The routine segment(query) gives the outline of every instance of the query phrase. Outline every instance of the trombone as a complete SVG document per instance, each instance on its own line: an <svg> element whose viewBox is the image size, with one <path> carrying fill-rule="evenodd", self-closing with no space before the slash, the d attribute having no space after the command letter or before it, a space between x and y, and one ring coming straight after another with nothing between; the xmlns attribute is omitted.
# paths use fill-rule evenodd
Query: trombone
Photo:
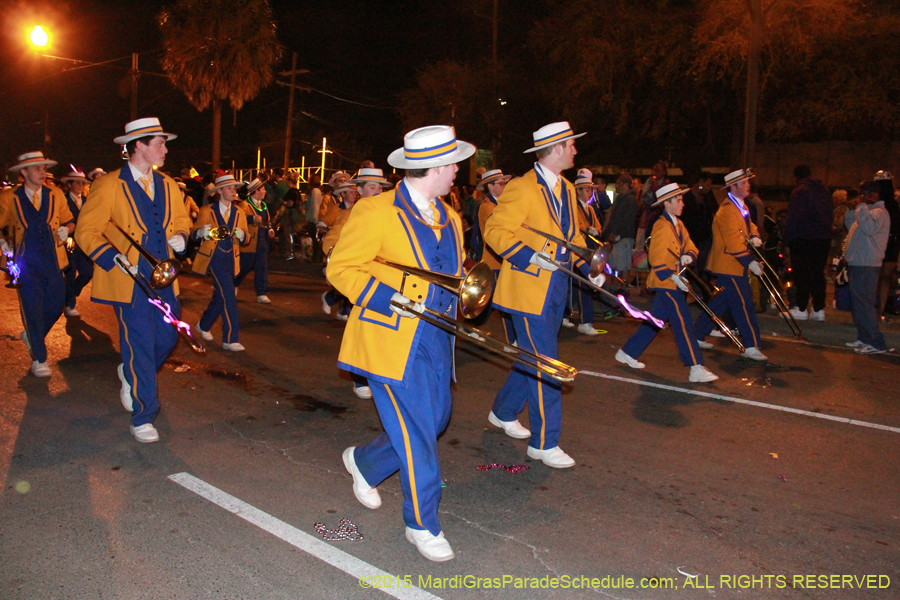
<svg viewBox="0 0 900 600"><path fill-rule="evenodd" d="M573 381L577 373L576 369L558 360L532 353L490 337L490 333L482 331L462 321L440 313L428 307L424 307L424 312L415 314L418 318L442 330L487 350L546 374L561 382ZM472 267L465 276L458 276L436 273L415 267L406 266L377 257L375 261L403 272L403 279L399 290L402 295L407 276L413 275L439 286L456 294L464 317L473 319L486 308L491 298L494 285L493 273L487 263L481 262ZM391 300L392 306L409 310L409 306Z"/></svg>
<svg viewBox="0 0 900 600"><path fill-rule="evenodd" d="M767 289L771 295L781 316L787 323L796 337L802 337L802 332L796 320L791 313L780 292L780 284L776 285L766 270L770 271L775 277L777 282L778 277L776 272L768 262L760 251L752 242L745 232L741 231L747 245L755 255L757 261L761 266L762 273L759 277L763 284Z"/></svg>
<svg viewBox="0 0 900 600"><path fill-rule="evenodd" d="M182 266L180 261L175 258L170 258L163 260L158 259L133 238L120 226L111 218L110 223L116 227L125 237L130 244L145 258L152 268L151 278L148 283L155 289L162 289L171 285L180 273ZM112 246L118 250L113 242L104 234L103 235Z"/></svg>
<svg viewBox="0 0 900 600"><path fill-rule="evenodd" d="M189 344L194 351L203 354L207 351L192 336L190 326L176 317L170 306L155 290L166 287L172 283L177 275L177 271L171 276L171 280L163 286L159 284L167 279L170 273L169 267L174 263L180 268L180 262L175 259L160 261L137 243L119 226L111 219L112 224L116 226L131 242L134 247L145 257L153 268L150 281L139 271L135 275L120 260L118 256L114 259L117 265L123 269L146 295L150 303L163 313L163 320L175 327L177 331ZM104 232L102 235L118 254L123 254L116 245Z"/></svg>
<svg viewBox="0 0 900 600"><path fill-rule="evenodd" d="M695 280L700 281L699 276L694 273L687 265L681 265L680 269L676 274L686 284L688 293L692 296L695 301L708 315L713 322L726 337L743 353L746 349L740 340L735 336L731 330L711 309L696 292L691 284L684 279L683 275L685 272L689 273ZM710 300L721 292L723 288L716 288L716 291L710 296ZM668 251L680 261L680 257L673 251L669 247Z"/></svg>
<svg viewBox="0 0 900 600"><path fill-rule="evenodd" d="M227 227L223 226L219 226L214 228L211 228L208 234L208 239L215 241L222 241L234 235L234 231L230 231Z"/></svg>
<svg viewBox="0 0 900 600"><path fill-rule="evenodd" d="M589 276L594 277L604 272L612 246L607 243L600 245L596 250L592 251L555 236L533 228L523 223L521 226L564 247L581 258L590 265ZM651 322L662 329L665 324L647 311L641 311L628 304L623 295L615 295L603 288L596 285L584 277L559 262L555 261L559 270L582 284L606 297L614 304L618 304L626 310L630 316Z"/></svg>

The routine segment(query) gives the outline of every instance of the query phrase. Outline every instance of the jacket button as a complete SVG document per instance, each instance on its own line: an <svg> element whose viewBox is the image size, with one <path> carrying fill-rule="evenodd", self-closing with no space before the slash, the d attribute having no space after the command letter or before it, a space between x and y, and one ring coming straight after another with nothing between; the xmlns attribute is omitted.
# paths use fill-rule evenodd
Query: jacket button
<svg viewBox="0 0 900 600"><path fill-rule="evenodd" d="M412 285L413 288L417 287L417 285L418 284L414 283Z"/></svg>
<svg viewBox="0 0 900 600"><path fill-rule="evenodd" d="M420 300L422 299L422 295L418 295L418 299Z"/></svg>

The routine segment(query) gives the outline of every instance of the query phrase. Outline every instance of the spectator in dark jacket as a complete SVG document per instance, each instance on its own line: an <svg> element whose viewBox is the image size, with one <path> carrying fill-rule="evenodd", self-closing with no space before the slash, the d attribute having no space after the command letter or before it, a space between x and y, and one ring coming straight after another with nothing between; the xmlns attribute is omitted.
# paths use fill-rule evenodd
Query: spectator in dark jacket
<svg viewBox="0 0 900 600"><path fill-rule="evenodd" d="M894 196L894 187L892 175L884 170L876 172L875 181L879 188L879 197L883 202L890 218L890 226L888 242L879 280L878 301L879 316L884 316L886 312L895 312L892 302L888 304L888 299L896 285L898 255L900 255L900 206Z"/></svg>
<svg viewBox="0 0 900 600"><path fill-rule="evenodd" d="M683 195L684 207L680 218L697 248L699 253L695 266L699 272L703 272L712 242L712 221L718 209L718 203L712 191L712 175L706 172L702 172L695 176L689 191Z"/></svg>
<svg viewBox="0 0 900 600"><path fill-rule="evenodd" d="M796 294L796 306L791 309L791 313L796 320L806 320L825 321L824 311L826 290L825 271L831 242L833 213L831 193L822 181L811 177L811 169L805 165L799 165L793 170L798 186L791 192L783 236L783 243L789 247ZM810 296L812 300L811 313L807 312Z"/></svg>
<svg viewBox="0 0 900 600"><path fill-rule="evenodd" d="M632 181L630 175L624 173L619 176L616 186L618 194L608 214L607 221L602 230L602 239L614 244L609 262L610 267L627 283L631 267L632 253L634 246L637 227L638 201L635 192L632 188Z"/></svg>

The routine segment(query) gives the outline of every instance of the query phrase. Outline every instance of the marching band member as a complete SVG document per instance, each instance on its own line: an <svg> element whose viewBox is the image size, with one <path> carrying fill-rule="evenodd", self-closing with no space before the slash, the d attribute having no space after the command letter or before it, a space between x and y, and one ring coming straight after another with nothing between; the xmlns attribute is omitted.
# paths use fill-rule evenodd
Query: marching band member
<svg viewBox="0 0 900 600"><path fill-rule="evenodd" d="M494 306L511 314L519 347L554 359L558 357L558 334L566 304L568 277L558 269L557 263L568 264L571 258L568 250L521 226L525 225L583 246L586 241L579 230L574 186L560 175L562 171L573 167L576 150L574 140L585 133L575 135L567 122L558 122L543 127L533 134L534 147L524 152L538 152L534 169L509 183L499 199L493 214L486 222L484 236L486 241L504 260L494 297ZM494 402L488 421L512 437L522 439L531 437L526 455L553 468L573 467L576 462L558 446L562 414L560 384L533 369L516 364ZM528 402L531 431L523 427L516 418ZM578 257L574 265L585 274L588 266ZM600 273L591 282L601 286L606 278Z"/></svg>
<svg viewBox="0 0 900 600"><path fill-rule="evenodd" d="M441 482L436 438L447 425L451 410L450 384L453 377L453 339L451 335L415 316L427 307L442 314L456 314L457 296L417 276L402 277L404 272L376 261L380 259L461 277L464 258L461 218L439 199L448 192L458 170L457 163L474 155L475 146L456 139L453 126L431 126L414 130L404 137L404 146L388 156L390 165L406 170L406 176L393 191L359 201L351 213L326 269L329 281L354 304L342 341L338 366L367 377L385 432L364 446L347 448L343 454L344 465L353 477L353 492L363 505L374 510L382 503L376 486L399 470L404 497L403 512L407 538L427 560L448 561L455 556L441 529L438 517Z"/></svg>
<svg viewBox="0 0 900 600"><path fill-rule="evenodd" d="M484 196L478 210L478 225L483 240L482 261L489 265L494 275L495 281L499 276L503 260L483 239L487 220L493 213L497 205L497 201L511 179L513 175L504 175L500 169L484 172L476 188L477 191L484 191ZM507 341L511 344L517 344L516 336L510 316L506 313L500 312L501 321ZM478 319L484 323L493 309L493 300Z"/></svg>
<svg viewBox="0 0 900 600"><path fill-rule="evenodd" d="M317 217L316 228L330 227L329 222L333 222L336 215L339 211L342 198L337 192L340 187L351 178L349 175L342 171L337 171L332 176L329 181L330 190L323 195Z"/></svg>
<svg viewBox="0 0 900 600"><path fill-rule="evenodd" d="M343 214L349 215L350 210L359 198L359 192L356 184L350 181L344 181L332 193L341 200L336 204L332 204L327 212L318 223L318 231L322 237L322 250L326 256L336 242L334 238L326 245L324 241L333 226ZM334 305L340 303L337 318L342 321L347 321L350 313L350 304L345 297L337 292L333 288L321 295L323 313L330 315Z"/></svg>
<svg viewBox="0 0 900 600"><path fill-rule="evenodd" d="M597 244L590 240L598 240L602 227L600 218L596 214L594 206L588 203L592 198L597 187L590 176L577 178L574 185L578 202L578 215L579 229L583 233L588 248L596 248ZM579 333L589 336L596 336L601 334L593 326L594 315L593 300L589 289L575 281L570 279L570 288L572 308L581 315L581 323L576 327Z"/></svg>
<svg viewBox="0 0 900 600"><path fill-rule="evenodd" d="M739 356L764 362L768 358L760 352L761 337L747 277L748 269L758 276L762 274L762 266L753 259L747 247L747 239L756 247L763 245L757 229L752 222L744 201L750 193L750 179L756 176L748 169L740 169L725 176L725 186L728 190L728 197L721 205L713 220L713 240L706 270L717 277L717 282L725 290L709 303L709 308L719 317L729 309L741 334L746 350ZM700 348L708 349L714 346L703 339L713 330L714 324L707 314L703 313L694 324L694 332Z"/></svg>
<svg viewBox="0 0 900 600"><path fill-rule="evenodd" d="M76 301L82 290L92 280L94 268L93 263L73 241L74 249L69 255L69 268L65 271L66 299L65 316L70 317L77 317L81 314L76 308ZM88 181L83 172L75 170L69 173L60 180L68 185L68 192L66 196L69 209L73 216L73 220L76 226L81 209L87 198L83 193L85 186Z"/></svg>
<svg viewBox="0 0 900 600"><path fill-rule="evenodd" d="M356 177L348 183L355 186L359 199L376 196L392 186L383 175L382 170L372 167L362 167ZM356 202L348 206L337 215L334 223L322 241L322 249L326 256L336 244ZM340 300L346 301L346 314L348 319L350 312L350 303L348 299L339 293L333 288L322 295L323 306L323 312L330 315L331 307ZM354 385L353 390L356 396L362 399L372 399L372 393L366 378L352 371L350 375ZM343 305L340 314L345 314ZM345 196L345 205L349 196Z"/></svg>
<svg viewBox="0 0 900 600"><path fill-rule="evenodd" d="M682 362L690 367L689 382L710 382L719 379L703 365L703 358L693 334L693 324L686 300L687 284L677 273L681 267L694 263L698 255L697 249L691 240L687 230L679 218L684 206L683 195L690 189L682 189L675 182L659 188L655 193L656 199L651 208L663 204L664 212L655 222L652 229L652 240L649 250L651 272L646 286L655 292L650 312L659 319L670 323ZM637 369L644 368L645 364L637 360L661 330L649 321L642 321L636 332L614 356L617 361Z"/></svg>
<svg viewBox="0 0 900 600"><path fill-rule="evenodd" d="M239 341L239 321L234 282L234 278L239 274L240 262L240 249L234 238L240 243L246 242L248 228L245 213L231 204L236 200L238 183L230 173L217 177L211 192L218 195L218 200L201 208L199 217L193 226L192 236L202 242L192 265L193 272L202 275L213 274L213 296L196 327L204 340L212 341L211 327L221 315L223 321L223 350L242 351L246 349ZM212 239L211 230L225 227L226 237L220 240Z"/></svg>
<svg viewBox="0 0 900 600"><path fill-rule="evenodd" d="M158 441L159 435L152 423L158 414L157 373L176 345L178 338L177 330L164 320L130 275L140 273L149 279L154 268L138 251L131 240L138 243L160 261L185 251L191 221L185 211L181 195L174 180L153 169L163 166L167 150L166 143L177 136L164 132L157 118L144 118L125 124L125 135L115 138L115 144L125 145L129 158L124 167L94 180L87 202L82 207L75 235L77 243L96 264L92 289L92 301L112 305L119 322L122 363L117 369L121 383L120 398L125 408L131 413L131 432L137 441L145 443ZM178 281L157 291L176 316L180 314ZM130 241L110 220L124 228Z"/></svg>
<svg viewBox="0 0 900 600"><path fill-rule="evenodd" d="M268 264L269 240L274 238L274 230L269 226L270 215L267 205L263 200L266 194L265 181L256 178L247 185L246 200L238 201L235 205L245 213L249 231L249 242L242 250L240 254L240 270L233 282L236 290L248 273L254 271L254 284L258 303L267 304L271 302L267 295L268 279Z"/></svg>
<svg viewBox="0 0 900 600"><path fill-rule="evenodd" d="M177 177L173 179L175 180L179 189L184 197L184 202L186 211L192 221L192 222L198 218L199 214L199 208L194 200L187 192L187 185L181 178Z"/></svg>
<svg viewBox="0 0 900 600"><path fill-rule="evenodd" d="M21 185L0 192L0 229L6 230L7 239L0 238L0 245L8 260L14 260L21 271L18 280L21 286L18 290L20 309L25 329L20 335L32 358L31 372L38 377L49 377L51 373L47 360L46 336L64 311L66 292L62 271L69 263L64 243L74 228L74 221L63 193L59 188L46 186L47 167L56 165L57 161L47 160L40 151L19 155L17 164L9 168L11 172L19 172L23 180Z"/></svg>

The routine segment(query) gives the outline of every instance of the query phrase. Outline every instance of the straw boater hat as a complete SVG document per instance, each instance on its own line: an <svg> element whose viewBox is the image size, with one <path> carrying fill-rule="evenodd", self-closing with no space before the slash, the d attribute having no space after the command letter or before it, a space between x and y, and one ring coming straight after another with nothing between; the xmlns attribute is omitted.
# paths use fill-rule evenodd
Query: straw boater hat
<svg viewBox="0 0 900 600"><path fill-rule="evenodd" d="M534 152L543 148L550 147L560 142L570 139L576 139L586 134L586 132L575 134L567 121L563 121L547 125L532 133L533 137L534 147L524 151L524 153Z"/></svg>
<svg viewBox="0 0 900 600"><path fill-rule="evenodd" d="M248 196L250 195L259 189L265 184L265 180L262 180L258 177L247 184L246 193Z"/></svg>
<svg viewBox="0 0 900 600"><path fill-rule="evenodd" d="M488 171L483 174L476 188L478 190L483 190L486 185L493 183L502 183L507 182L512 179L512 175L504 175L501 169L497 169Z"/></svg>
<svg viewBox="0 0 900 600"><path fill-rule="evenodd" d="M577 178L574 183L575 189L584 188L592 188L596 189L600 186L594 184L591 178L582 176Z"/></svg>
<svg viewBox="0 0 900 600"><path fill-rule="evenodd" d="M88 181L84 173L80 171L76 170L71 170L68 174L61 178L61 182L79 181L86 182Z"/></svg>
<svg viewBox="0 0 900 600"><path fill-rule="evenodd" d="M125 135L114 139L114 143L121 145L125 145L132 140L149 136L161 136L165 137L167 141L175 139L178 135L164 132L158 119L152 118L144 118L129 122L125 126Z"/></svg>
<svg viewBox="0 0 900 600"><path fill-rule="evenodd" d="M350 179L350 175L345 172L341 171L336 171L329 180L328 185L336 189L336 180L342 177L346 179Z"/></svg>
<svg viewBox="0 0 900 600"><path fill-rule="evenodd" d="M745 179L753 178L756 176L749 167L746 169L739 169L730 173L725 176L725 185L720 189L725 189Z"/></svg>
<svg viewBox="0 0 900 600"><path fill-rule="evenodd" d="M650 206L654 207L666 201L674 198L687 192L690 188L682 188L676 183L672 183L661 187L656 192L656 201Z"/></svg>
<svg viewBox="0 0 900 600"><path fill-rule="evenodd" d="M87 173L87 177L89 181L93 182L97 178L103 175L107 175L107 172L101 168L96 168Z"/></svg>
<svg viewBox="0 0 900 600"><path fill-rule="evenodd" d="M390 154L387 161L393 167L405 169L423 169L444 166L457 163L470 157L475 153L475 146L462 140L457 140L454 127L442 125L419 128L407 133L404 137L404 145Z"/></svg>
<svg viewBox="0 0 900 600"><path fill-rule="evenodd" d="M346 181L340 185L335 191L336 194L342 194L351 190L358 191L356 183L350 181Z"/></svg>
<svg viewBox="0 0 900 600"><path fill-rule="evenodd" d="M19 163L9 168L9 171L16 172L26 167L43 165L47 167L51 167L57 165L57 161L46 159L41 151L36 151L20 155L17 159Z"/></svg>
<svg viewBox="0 0 900 600"><path fill-rule="evenodd" d="M373 182L381 184L384 187L390 187L391 185L389 181L384 177L382 169L374 168L361 168L355 178L354 178L349 182L361 186L368 182Z"/></svg>
<svg viewBox="0 0 900 600"><path fill-rule="evenodd" d="M229 174L225 174L217 178L214 185L210 191L214 192L228 186L236 186L240 183L235 179L233 175Z"/></svg>

